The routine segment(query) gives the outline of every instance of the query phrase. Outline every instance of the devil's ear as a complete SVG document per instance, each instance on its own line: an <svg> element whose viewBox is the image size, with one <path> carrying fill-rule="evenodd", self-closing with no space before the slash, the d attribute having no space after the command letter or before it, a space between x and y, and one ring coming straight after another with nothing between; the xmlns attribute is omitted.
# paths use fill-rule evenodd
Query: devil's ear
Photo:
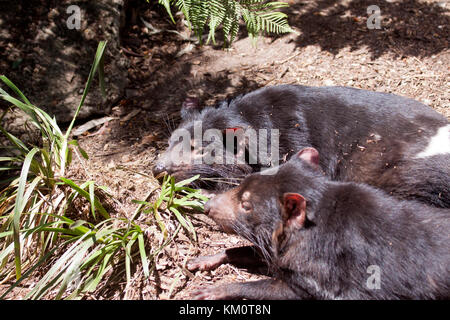
<svg viewBox="0 0 450 320"><path fill-rule="evenodd" d="M299 194L295 193L285 193L283 196L283 221L285 226L289 228L301 229L304 225L306 221L306 201L304 197Z"/></svg>
<svg viewBox="0 0 450 320"><path fill-rule="evenodd" d="M182 105L181 112L181 118L184 119L185 119L192 115L200 110L200 104L198 99L193 97L187 97L183 103Z"/></svg>
<svg viewBox="0 0 450 320"><path fill-rule="evenodd" d="M306 162L316 169L320 168L319 167L319 153L315 148L311 147L307 147L298 152L297 157L302 160Z"/></svg>

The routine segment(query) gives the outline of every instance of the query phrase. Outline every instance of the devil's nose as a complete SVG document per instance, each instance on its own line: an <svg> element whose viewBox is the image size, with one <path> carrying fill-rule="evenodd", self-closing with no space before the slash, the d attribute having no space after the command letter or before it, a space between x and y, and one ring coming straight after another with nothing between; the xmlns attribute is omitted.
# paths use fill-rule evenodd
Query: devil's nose
<svg viewBox="0 0 450 320"><path fill-rule="evenodd" d="M152 173L153 171L153 175L155 175L155 176L161 173L162 172L166 171L166 166L161 162L157 162L153 168Z"/></svg>
<svg viewBox="0 0 450 320"><path fill-rule="evenodd" d="M212 200L210 200L206 202L204 206L204 212L206 215L210 215L209 214L211 210L212 204Z"/></svg>

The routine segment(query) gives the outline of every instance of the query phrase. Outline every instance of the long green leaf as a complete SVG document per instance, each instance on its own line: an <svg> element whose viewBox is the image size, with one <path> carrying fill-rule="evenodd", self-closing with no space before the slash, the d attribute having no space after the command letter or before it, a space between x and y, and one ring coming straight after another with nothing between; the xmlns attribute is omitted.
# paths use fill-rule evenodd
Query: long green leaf
<svg viewBox="0 0 450 320"><path fill-rule="evenodd" d="M88 92L91 85L92 80L99 66L103 67L102 63L101 65L107 42L108 41L100 41L98 45L96 54L83 92L82 97L73 117L71 122L67 130L61 145L60 164L60 175L64 176L65 169L68 155L68 138L73 127L76 119L83 105Z"/></svg>
<svg viewBox="0 0 450 320"><path fill-rule="evenodd" d="M143 233L139 233L138 238L139 249L143 268L144 275L147 279L149 276L149 262L146 254L145 247L144 237Z"/></svg>
<svg viewBox="0 0 450 320"><path fill-rule="evenodd" d="M34 156L39 150L38 148L34 148L26 155L21 171L14 209L13 227L14 233L15 262L16 270L16 277L18 280L21 276L21 261L20 238L20 217L26 205L26 202L24 196L30 164Z"/></svg>
<svg viewBox="0 0 450 320"><path fill-rule="evenodd" d="M61 177L60 176L60 180L71 187L75 190L86 199L90 202L90 195L88 192L81 188L77 185L71 180L67 178ZM95 206L95 207L101 214L105 219L109 219L110 217L108 213L97 198L98 197L94 197L93 202Z"/></svg>
<svg viewBox="0 0 450 320"><path fill-rule="evenodd" d="M74 124L77 117L83 105L88 92L91 85L91 83L96 72L103 57L107 42L108 41L100 41L98 45L97 50L92 67L91 68L82 96L82 97L79 104L77 108L74 116L67 130L67 131L65 136L67 140L69 136Z"/></svg>
<svg viewBox="0 0 450 320"><path fill-rule="evenodd" d="M26 104L31 105L30 101L26 98L24 94L5 76L3 74L1 77L0 75L0 80L1 80L10 87L13 91L17 93Z"/></svg>

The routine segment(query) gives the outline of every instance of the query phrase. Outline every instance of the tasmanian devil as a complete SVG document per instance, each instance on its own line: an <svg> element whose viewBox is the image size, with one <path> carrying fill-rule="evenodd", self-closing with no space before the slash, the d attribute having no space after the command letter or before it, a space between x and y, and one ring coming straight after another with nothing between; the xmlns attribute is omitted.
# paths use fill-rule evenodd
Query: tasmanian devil
<svg viewBox="0 0 450 320"><path fill-rule="evenodd" d="M273 175L256 173L249 176L237 187L215 197L206 204L205 212L227 231L233 231L254 243L273 275L272 279L210 287L197 291L194 297L200 299L438 299L450 299L450 210L426 205L416 201L399 200L379 190L365 184L350 182L335 182L324 176L319 167L319 154L314 148L304 148ZM212 258L214 265L220 255Z"/></svg>
<svg viewBox="0 0 450 320"><path fill-rule="evenodd" d="M167 171L180 180L198 174L202 177L199 187L221 190L229 189L233 178L241 178L274 164L274 160L288 160L296 151L306 147L314 147L321 153L319 165L330 179L338 181L350 181L366 183L379 188L401 199L415 199L439 207L450 208L450 125L446 118L420 102L395 95L343 87L310 87L294 85L282 85L262 88L247 94L222 102L215 106L199 110L197 102L191 99L185 102L181 111L182 121L169 140L169 147L160 157L154 168L154 174ZM246 155L245 162L232 164L226 163L185 162L180 165L172 161L179 151L177 147L181 144L180 130L190 134L190 151L194 159L202 156L202 148L211 143L204 136L199 149L193 143L195 123L201 123L200 135L211 129L216 129L220 132L230 129L277 130L279 159L272 159L271 163L261 161L260 157L262 153L258 146L256 163L251 164L248 160L248 140L244 140ZM230 149L224 148L224 154L236 156L236 148Z"/></svg>

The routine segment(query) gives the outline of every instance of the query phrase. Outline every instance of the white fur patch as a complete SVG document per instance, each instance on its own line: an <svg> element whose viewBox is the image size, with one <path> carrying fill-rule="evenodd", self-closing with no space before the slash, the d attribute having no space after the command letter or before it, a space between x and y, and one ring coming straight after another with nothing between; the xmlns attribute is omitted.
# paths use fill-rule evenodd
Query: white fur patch
<svg viewBox="0 0 450 320"><path fill-rule="evenodd" d="M340 300L342 299L336 296L332 292L325 289L320 286L319 285L316 280L310 277L303 277L304 281L310 286L314 288L317 292L323 294L327 300Z"/></svg>
<svg viewBox="0 0 450 320"><path fill-rule="evenodd" d="M438 129L436 135L431 138L428 145L425 150L417 154L414 158L423 158L430 157L435 155L444 154L450 153L450 125L447 125Z"/></svg>

